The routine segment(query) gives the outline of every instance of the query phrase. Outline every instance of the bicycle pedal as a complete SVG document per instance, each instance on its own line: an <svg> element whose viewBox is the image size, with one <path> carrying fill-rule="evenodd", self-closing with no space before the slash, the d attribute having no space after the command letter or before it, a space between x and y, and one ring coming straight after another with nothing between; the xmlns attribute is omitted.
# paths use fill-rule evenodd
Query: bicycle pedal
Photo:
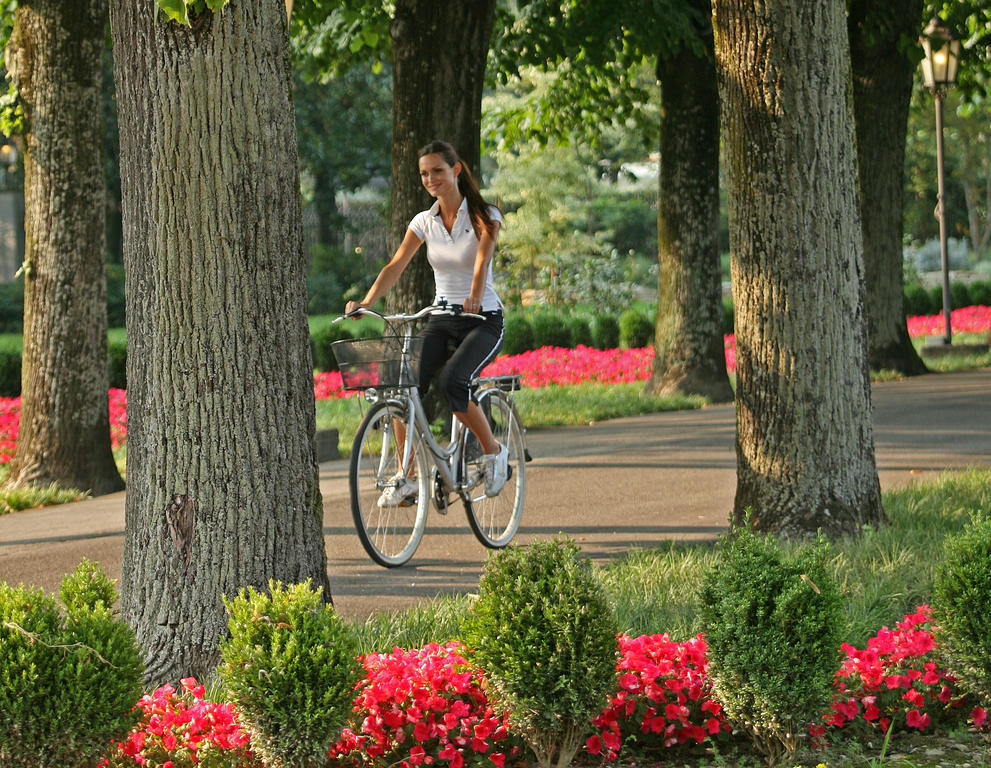
<svg viewBox="0 0 991 768"><path fill-rule="evenodd" d="M417 504L418 498L416 495L411 495L403 499L397 506L402 508L407 507L414 506Z"/></svg>

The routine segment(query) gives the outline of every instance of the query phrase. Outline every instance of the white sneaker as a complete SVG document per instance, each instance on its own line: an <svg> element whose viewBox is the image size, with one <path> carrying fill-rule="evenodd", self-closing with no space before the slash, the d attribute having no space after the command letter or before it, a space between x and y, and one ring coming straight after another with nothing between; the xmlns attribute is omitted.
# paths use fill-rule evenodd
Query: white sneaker
<svg viewBox="0 0 991 768"><path fill-rule="evenodd" d="M377 503L379 507L406 506L414 500L418 491L418 483L416 479L407 477L400 470L387 481L386 486Z"/></svg>
<svg viewBox="0 0 991 768"><path fill-rule="evenodd" d="M498 495L506 483L508 474L508 448L500 443L498 453L490 454L485 454L483 458L484 462L485 491L487 496L492 497Z"/></svg>

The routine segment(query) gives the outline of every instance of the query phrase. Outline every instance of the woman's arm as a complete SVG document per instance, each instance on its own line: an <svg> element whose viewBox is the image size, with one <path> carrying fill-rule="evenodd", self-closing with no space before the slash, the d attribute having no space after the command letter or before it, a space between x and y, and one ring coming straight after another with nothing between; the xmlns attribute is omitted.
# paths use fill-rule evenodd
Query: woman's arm
<svg viewBox="0 0 991 768"><path fill-rule="evenodd" d="M501 223L497 221L493 221L491 233L483 229L479 242L474 267L472 283L469 297L463 302L463 310L467 312L477 312L481 310L488 273L491 263Z"/></svg>
<svg viewBox="0 0 991 768"><path fill-rule="evenodd" d="M373 304L393 287L422 243L419 237L408 228L403 240L393 257L383 268L361 302L349 301L346 306L346 313L350 313L362 306L367 307Z"/></svg>

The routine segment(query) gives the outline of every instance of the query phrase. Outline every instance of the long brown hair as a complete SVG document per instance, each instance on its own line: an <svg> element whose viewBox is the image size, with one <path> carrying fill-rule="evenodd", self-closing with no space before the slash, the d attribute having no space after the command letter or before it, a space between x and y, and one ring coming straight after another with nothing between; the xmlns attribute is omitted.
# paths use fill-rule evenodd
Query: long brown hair
<svg viewBox="0 0 991 768"><path fill-rule="evenodd" d="M469 214L476 236L480 238L480 228L489 234L493 233L494 223L489 211L489 205L484 199L466 163L461 159L453 146L446 141L434 140L418 150L417 155L418 159L430 154L440 154L449 166L461 162L462 170L457 179L459 190L466 200Z"/></svg>

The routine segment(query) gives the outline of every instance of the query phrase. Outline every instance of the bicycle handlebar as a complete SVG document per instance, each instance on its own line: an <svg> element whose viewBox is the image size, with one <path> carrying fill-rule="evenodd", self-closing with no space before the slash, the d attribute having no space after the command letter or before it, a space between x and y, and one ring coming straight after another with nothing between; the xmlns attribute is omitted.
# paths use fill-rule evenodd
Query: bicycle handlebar
<svg viewBox="0 0 991 768"><path fill-rule="evenodd" d="M481 314L465 312L456 305L451 305L443 301L442 303L429 305L413 313L401 313L390 315L385 315L366 307L361 307L351 312L340 316L334 319L333 324L346 319L368 314L373 315L387 322L393 322L398 321L405 322L419 319L428 314L447 314L457 316L469 317L484 320L485 316Z"/></svg>

